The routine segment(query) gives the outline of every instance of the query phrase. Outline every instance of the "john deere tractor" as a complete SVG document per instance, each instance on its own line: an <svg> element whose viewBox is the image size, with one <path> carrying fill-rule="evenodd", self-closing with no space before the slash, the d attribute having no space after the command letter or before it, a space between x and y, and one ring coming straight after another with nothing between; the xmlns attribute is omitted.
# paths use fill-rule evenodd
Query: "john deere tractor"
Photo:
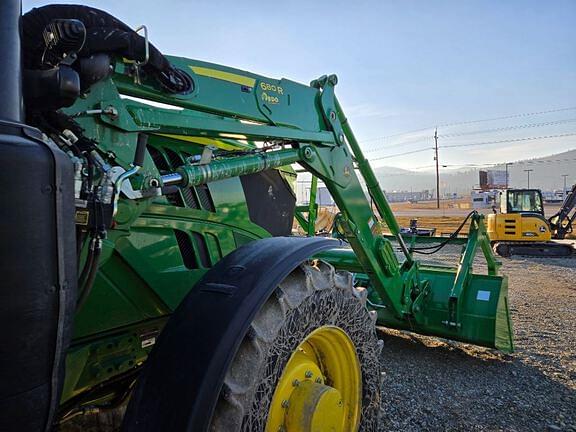
<svg viewBox="0 0 576 432"><path fill-rule="evenodd" d="M19 1L5 0L0 3L0 43L3 55L0 77L0 182L2 186L0 262L0 430L29 432L63 429L85 418L117 412L123 431L376 431L380 404L388 402L380 390L382 344L375 333L375 324L508 351L513 349L506 276L499 276L481 214L470 215L470 235L459 262L449 267L424 265L414 258L335 95L336 75L323 76L307 85L186 58L164 56L149 41L146 27L135 31L103 11L79 6L47 6L21 15ZM294 164L324 182L341 212L342 239L291 236L295 205ZM488 274L474 274L471 264L479 247L487 261ZM394 237L393 242L376 233L375 225L385 223Z"/></svg>

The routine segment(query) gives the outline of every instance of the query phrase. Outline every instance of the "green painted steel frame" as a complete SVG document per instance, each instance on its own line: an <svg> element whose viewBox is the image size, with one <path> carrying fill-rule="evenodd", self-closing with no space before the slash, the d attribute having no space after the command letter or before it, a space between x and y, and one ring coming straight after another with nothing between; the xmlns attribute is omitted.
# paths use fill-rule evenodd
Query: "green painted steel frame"
<svg viewBox="0 0 576 432"><path fill-rule="evenodd" d="M278 81L245 72L203 63L202 68L212 71L213 78L192 75L197 84L196 94L175 97L159 94L147 87L132 84L122 72L117 80L120 91L134 96L145 97L187 108L179 113L128 104L127 109L137 125L155 128L163 133L221 138L233 135L243 139L259 141L280 141L293 146L294 150L269 151L265 156L260 154L223 158L205 166L187 165L179 169L186 186L208 182L212 179L232 177L287 163L298 162L326 185L343 215L343 226L346 236L364 273L369 276L373 287L390 314L400 321L423 315L414 311L430 284L420 276L418 268L400 233L400 228L382 191L368 160L364 156L334 92L337 79L334 75L322 77L312 82L309 88L283 79ZM497 267L486 239L482 218L473 218L473 226L466 251L462 256L457 275L450 297L446 325L458 327L458 299L467 288L470 280L472 262L478 243L482 246L492 275L496 275ZM241 109L233 102L239 95L229 94L234 90L226 80L221 78L221 72L251 79L255 89L262 87L270 88L270 82L283 89L278 95L281 108L263 103L256 90L241 88L244 93L255 93L256 98L247 103L243 94ZM383 236L375 235L371 229L378 220L363 192L356 170L363 179L380 217L385 223L404 253L404 262L398 261L390 241ZM311 201L308 208L297 209L296 218L304 227L308 234L312 235L315 208ZM181 65L183 60L192 71L198 70L194 60L174 59L175 64ZM213 94L200 91L208 78ZM301 118L302 112L312 113L309 118ZM308 210L308 220L301 212ZM271 162L263 163L263 158L268 158Z"/></svg>
<svg viewBox="0 0 576 432"><path fill-rule="evenodd" d="M293 146L294 150L268 151L265 156L260 154L223 158L204 166L186 165L178 169L186 186L208 182L212 179L226 178L298 161L317 178L324 182L342 213L346 237L381 300L396 318L401 320L414 315L413 304L428 284L419 277L418 266L405 244L396 220L368 161L364 156L334 92L337 79L335 75L324 76L312 82L310 87L285 80L272 80L261 76L216 65L201 63L204 76L192 75L196 83L195 91L192 95L174 96L162 94L145 85L136 85L129 81L121 66L118 70L116 81L120 92L176 105L186 109L178 112L140 106L126 101L126 108L136 124L164 133L223 138L237 137L242 139L260 141L280 141ZM379 214L402 249L405 259L399 263L389 240L372 232L372 227L378 220L363 192L356 170L360 173ZM457 298L467 286L469 270L476 247L469 242L468 252L464 254L460 264L460 275L450 298L451 303L457 304ZM187 70L198 71L198 61L172 57L173 62ZM251 81L253 88L240 87L223 77L222 73ZM276 88L276 105L269 104L270 98L261 96L260 88L269 89ZM493 258L488 248L483 247L491 269L497 270L490 262ZM479 232L483 232L483 222L477 219ZM207 84L213 92L207 93L201 89ZM263 157L275 162L263 163ZM245 97L253 92L254 98ZM308 221L308 233L312 229ZM240 98L242 103L234 103Z"/></svg>
<svg viewBox="0 0 576 432"><path fill-rule="evenodd" d="M238 176L297 162L325 184L343 215L343 230L353 252L344 249L321 255L337 267L365 275L370 281L370 299L385 308L379 315L383 324L490 346L492 327L473 329L483 337L474 338L470 329L439 325L440 320L473 323L474 302L470 299L464 307L457 300L462 297L470 298L469 289L483 282L470 271L476 248L481 247L491 270L485 282L505 296L505 278L496 276L497 266L488 244L482 220L476 217L468 245L457 268L421 268L405 246L398 224L367 160L363 155L334 92L336 76L324 76L307 86L283 79L277 80L222 66L171 56L171 63L190 72L195 84L195 90L187 95L170 95L159 90L151 80L135 85L127 65L117 60L114 76L92 86L87 96L65 111L73 115L89 136L97 141L102 156L125 168L130 167L139 131L150 134L150 145L166 157L168 150L182 156L182 166L170 161L171 168L183 176L182 188L207 183L217 201L216 211L173 207L164 196L137 200L121 198L115 226L105 243L102 261L93 294L76 318L76 332L68 361L68 376L78 380L66 382L65 400L109 378L108 369L112 366L112 375L119 373L132 362L140 362L145 354L139 339L149 320L164 320L204 272L206 268L186 269L178 253L174 230L205 235L212 262L244 242L269 236L265 230L250 222ZM234 144L244 152L239 155L218 150L213 161L205 165L184 163L185 154L201 154L206 138ZM129 180L136 190L162 178L149 152L140 171ZM403 250L404 259L400 262L389 239L372 232L381 217ZM306 224L308 234L313 235L316 213L315 198L311 196L307 219L296 213ZM120 357L116 359L99 346L108 339L119 347ZM450 291L450 311L447 297L433 307L425 296ZM256 141L276 144L283 149L263 152L254 150ZM364 192L357 171L363 179L379 213L376 217ZM438 323L429 326L428 309ZM146 100L168 105L155 106ZM132 348L138 354L126 356Z"/></svg>

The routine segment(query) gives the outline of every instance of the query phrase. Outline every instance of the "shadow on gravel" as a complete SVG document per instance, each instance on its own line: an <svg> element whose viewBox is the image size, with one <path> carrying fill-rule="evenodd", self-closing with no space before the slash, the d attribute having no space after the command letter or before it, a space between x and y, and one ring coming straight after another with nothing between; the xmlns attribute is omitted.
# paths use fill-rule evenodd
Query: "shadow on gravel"
<svg viewBox="0 0 576 432"><path fill-rule="evenodd" d="M536 367L526 363L521 354L508 355L492 350L386 329L379 329L380 337L385 340L382 354L383 374L383 403L380 431L576 431L576 398L573 391L557 380L544 374Z"/></svg>

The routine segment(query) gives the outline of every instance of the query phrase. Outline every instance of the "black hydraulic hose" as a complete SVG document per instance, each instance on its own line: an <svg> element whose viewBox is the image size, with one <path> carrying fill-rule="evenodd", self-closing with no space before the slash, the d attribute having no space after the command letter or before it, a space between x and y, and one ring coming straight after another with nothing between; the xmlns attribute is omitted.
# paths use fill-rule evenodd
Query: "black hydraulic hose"
<svg viewBox="0 0 576 432"><path fill-rule="evenodd" d="M100 256L102 249L102 240L105 236L105 229L101 223L103 219L102 210L102 205L99 203L94 203L93 209L95 218L95 224L97 228L92 237L86 263L79 281L79 294L77 304L77 312L82 307L89 295L92 289L98 269Z"/></svg>
<svg viewBox="0 0 576 432"><path fill-rule="evenodd" d="M78 279L78 286L80 291L85 284L94 260L94 255L96 244L97 239L95 237L91 239L86 261L84 265L81 273Z"/></svg>
<svg viewBox="0 0 576 432"><path fill-rule="evenodd" d="M445 240L438 245L418 248L411 248L411 252L422 254L433 254L439 251L448 244L452 240L458 236L458 235L472 215L478 214L476 210L470 212L463 221L457 229Z"/></svg>
<svg viewBox="0 0 576 432"><path fill-rule="evenodd" d="M79 311L82 307L89 296L93 287L99 264L102 248L102 239L96 238L95 248L94 248L92 261L89 270L86 280L81 289L79 297L77 303L77 311Z"/></svg>

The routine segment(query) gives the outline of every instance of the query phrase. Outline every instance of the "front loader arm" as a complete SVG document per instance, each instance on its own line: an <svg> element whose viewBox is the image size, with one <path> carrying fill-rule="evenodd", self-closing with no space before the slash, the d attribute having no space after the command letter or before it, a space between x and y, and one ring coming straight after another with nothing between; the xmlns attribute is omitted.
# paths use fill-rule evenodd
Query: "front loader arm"
<svg viewBox="0 0 576 432"><path fill-rule="evenodd" d="M192 185L255 172L297 162L324 182L344 216L347 232L347 239L382 300L398 318L410 313L409 288L419 281L404 277L390 241L373 233L372 228L378 221L362 188L357 172L362 176L381 216L405 252L406 268L414 264L401 236L398 224L368 162L364 157L334 93L337 76L322 77L308 86L285 80L274 80L232 69L178 58L170 58L176 65L191 72L196 87L190 95L171 96L132 82L121 65L115 78L119 91L128 95L186 108L182 111L154 108L129 99L123 102L137 125L171 136L203 136L215 139L226 138L284 143L298 149L298 153L287 150L269 151L263 154L221 158L213 161L209 166L195 165L183 166L179 171L183 185Z"/></svg>
<svg viewBox="0 0 576 432"><path fill-rule="evenodd" d="M501 308L500 297L505 294L503 278L492 275L488 281L491 294L479 296L490 304L481 304L481 312L475 310L475 295L484 282L476 282L472 276L458 282L458 298L452 288L456 282L456 272L452 269L439 269L421 273L419 263L413 259L400 234L400 229L368 161L363 154L334 92L336 76L324 76L307 86L283 79L277 80L230 68L172 56L169 60L176 66L189 72L194 82L194 90L187 95L169 95L158 90L152 81L135 84L129 66L119 61L112 79L96 85L85 105L88 110L92 101L102 108L100 127L115 127L130 133L144 132L218 147L221 141L236 142L243 152L207 152L203 160L184 164L174 172L158 178L163 185L186 187L297 163L324 182L343 216L343 227L358 264L370 279L371 295L386 310L378 310L382 322L394 326L495 347L493 335L496 327L509 327L509 322L499 325L496 310ZM385 222L404 254L403 262L399 261L389 240L376 233L373 228L380 218ZM459 322L451 323L450 311L465 301L466 305ZM360 177L364 182L379 214L377 218L362 187ZM478 314L488 316L480 325L487 329L480 331L474 327ZM111 105L118 114L115 119L104 113L104 107L110 112ZM470 266L474 253L466 255L466 265ZM120 99L120 94L147 100ZM168 106L158 106L145 101L154 101ZM498 346L503 349L511 349L511 344ZM254 142L265 143L258 148Z"/></svg>

